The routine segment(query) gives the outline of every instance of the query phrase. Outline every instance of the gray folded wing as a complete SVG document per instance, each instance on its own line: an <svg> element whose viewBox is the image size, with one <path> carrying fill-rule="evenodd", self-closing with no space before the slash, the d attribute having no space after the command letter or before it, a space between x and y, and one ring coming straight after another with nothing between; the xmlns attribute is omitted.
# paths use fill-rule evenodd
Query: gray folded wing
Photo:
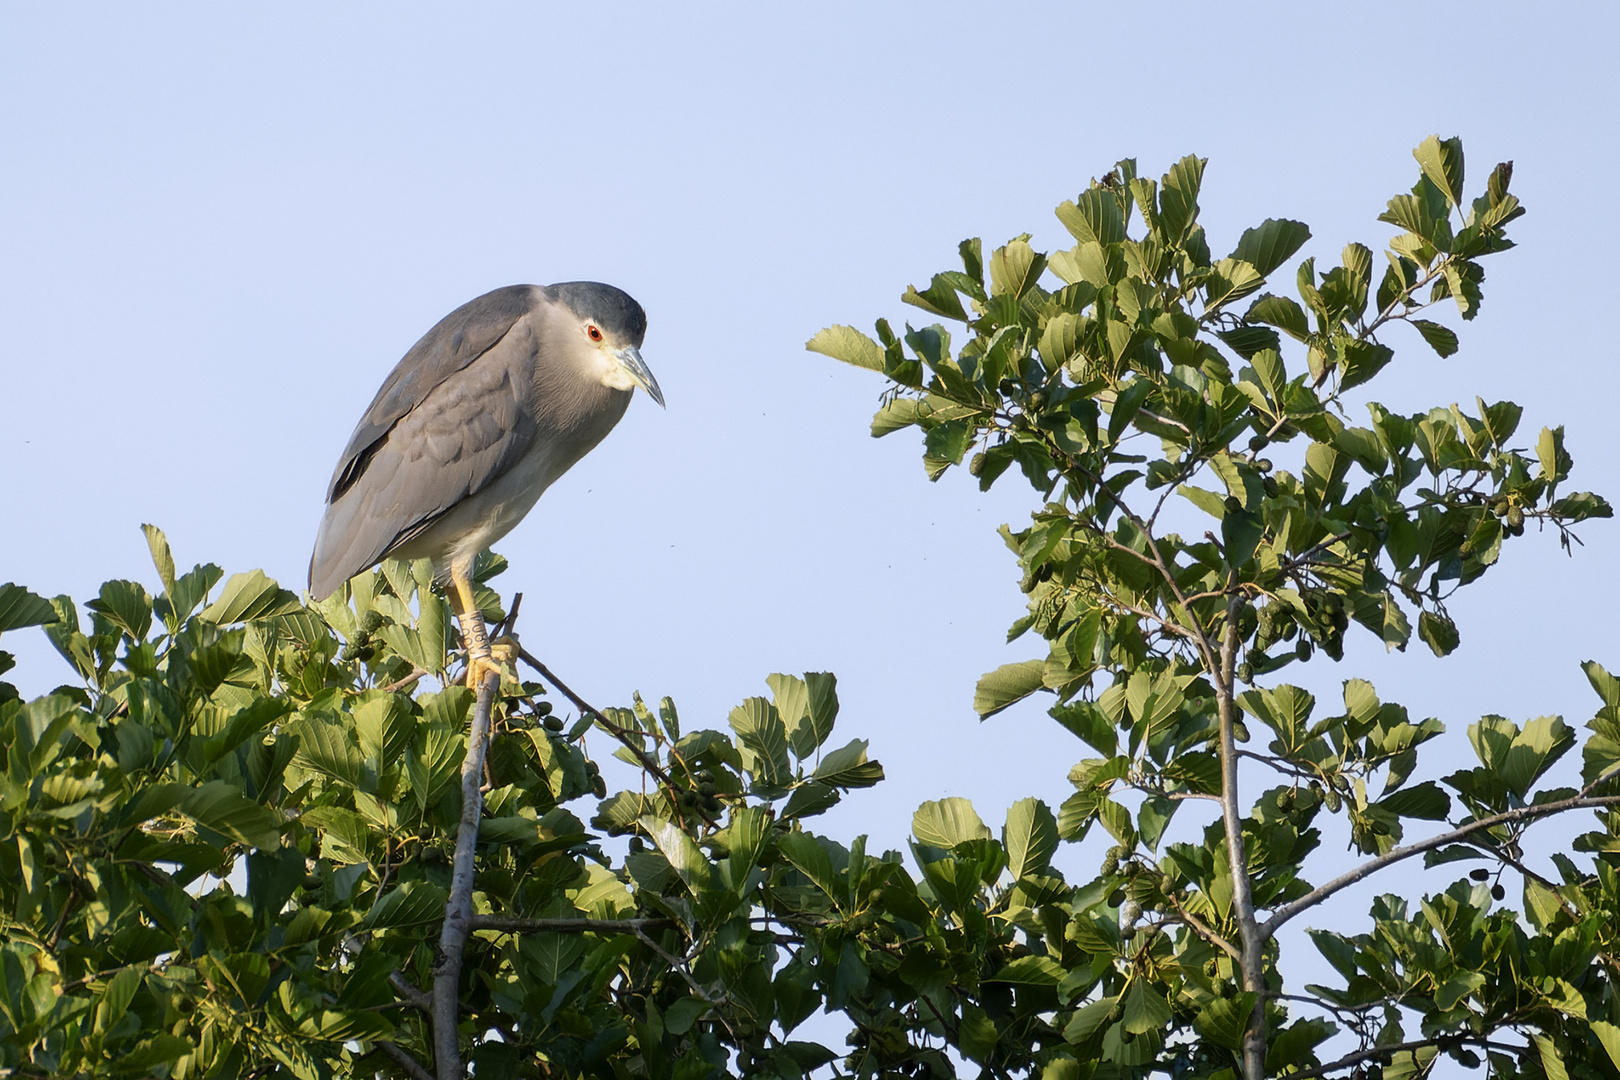
<svg viewBox="0 0 1620 1080"><path fill-rule="evenodd" d="M356 429L335 470L310 566L310 591L319 599L386 556L390 549L515 465L533 443L536 428L528 406L537 342L528 318L535 289L516 285L484 295L451 313L424 336L395 367Z"/></svg>

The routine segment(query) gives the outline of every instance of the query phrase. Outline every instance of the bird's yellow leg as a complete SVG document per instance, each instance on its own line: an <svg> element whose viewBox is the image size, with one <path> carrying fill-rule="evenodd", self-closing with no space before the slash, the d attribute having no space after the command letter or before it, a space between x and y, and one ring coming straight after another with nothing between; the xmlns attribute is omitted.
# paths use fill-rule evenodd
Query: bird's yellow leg
<svg viewBox="0 0 1620 1080"><path fill-rule="evenodd" d="M517 651L514 643L507 639L491 642L480 610L474 597L470 578L456 567L451 567L451 579L460 605L457 615L467 650L466 678L468 687L476 691L481 686L484 676L491 672L499 673L503 665L516 659Z"/></svg>

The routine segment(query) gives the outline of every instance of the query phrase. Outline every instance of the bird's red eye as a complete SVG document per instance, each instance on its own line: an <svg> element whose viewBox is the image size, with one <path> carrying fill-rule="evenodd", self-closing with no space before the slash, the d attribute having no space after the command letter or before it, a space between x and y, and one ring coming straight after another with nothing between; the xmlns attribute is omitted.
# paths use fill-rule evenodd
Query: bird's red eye
<svg viewBox="0 0 1620 1080"><path fill-rule="evenodd" d="M597 326L593 325L587 325L587 333L590 339L594 342L599 342L603 340L603 334Z"/></svg>

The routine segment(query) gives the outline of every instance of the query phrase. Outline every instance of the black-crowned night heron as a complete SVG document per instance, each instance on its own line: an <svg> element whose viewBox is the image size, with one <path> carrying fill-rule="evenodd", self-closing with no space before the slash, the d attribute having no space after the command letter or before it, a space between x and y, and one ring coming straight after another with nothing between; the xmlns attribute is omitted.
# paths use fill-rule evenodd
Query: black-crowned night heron
<svg viewBox="0 0 1620 1080"><path fill-rule="evenodd" d="M452 583L468 655L468 683L475 687L490 665L488 640L471 590L470 573L475 555L509 532L530 510L547 487L601 441L624 414L637 385L663 406L662 393L638 351L646 330L645 313L632 297L611 285L571 281L544 287L517 284L482 295L447 315L408 351L384 383L353 433L331 480L309 570L309 590L318 601L385 558L431 558L437 577Z"/></svg>

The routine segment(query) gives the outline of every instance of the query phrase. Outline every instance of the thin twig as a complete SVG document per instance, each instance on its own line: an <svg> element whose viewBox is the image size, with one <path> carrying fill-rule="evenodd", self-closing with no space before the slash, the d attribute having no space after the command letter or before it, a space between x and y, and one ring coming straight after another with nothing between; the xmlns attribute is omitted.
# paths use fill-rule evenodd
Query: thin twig
<svg viewBox="0 0 1620 1080"><path fill-rule="evenodd" d="M414 1080L434 1080L433 1076L407 1052L389 1040L377 1040L374 1044L377 1048L403 1068Z"/></svg>
<svg viewBox="0 0 1620 1080"><path fill-rule="evenodd" d="M433 1001L432 996L420 990L409 982L399 970L390 971L388 978L391 985L405 1002L431 1016L433 1009Z"/></svg>
<svg viewBox="0 0 1620 1080"><path fill-rule="evenodd" d="M520 646L518 656L561 693L584 715L588 715L619 742L630 750L645 771L654 777L667 792L673 807L679 807L680 791L667 770L642 747L640 736L618 725L583 699L557 677L544 663ZM716 823L699 808L693 810L708 825Z"/></svg>
<svg viewBox="0 0 1620 1080"><path fill-rule="evenodd" d="M400 690L415 681L429 674L425 669L418 667L413 667L412 671L405 676L380 688L383 692L390 693Z"/></svg>
<svg viewBox="0 0 1620 1080"><path fill-rule="evenodd" d="M585 701L564 683L541 661L526 650L520 647L519 656L566 697L582 714L589 715L606 730L632 751L644 769L653 775L664 785L672 786L671 777L655 758L648 754L632 734Z"/></svg>
<svg viewBox="0 0 1620 1080"><path fill-rule="evenodd" d="M716 1009L716 1017L734 1041L737 1037L724 1012L725 996L716 999L694 978L685 962L668 952L641 929L637 928L633 931L636 937L668 963L683 979L697 996Z"/></svg>
<svg viewBox="0 0 1620 1080"><path fill-rule="evenodd" d="M1184 908L1178 897L1171 895L1169 899L1176 910L1178 919L1207 941L1218 946L1241 964L1242 958L1241 951L1230 941L1207 925L1200 918Z"/></svg>
<svg viewBox="0 0 1620 1080"><path fill-rule="evenodd" d="M1311 780L1321 780L1321 774L1309 772L1301 769L1285 759L1281 759L1271 755L1262 754L1239 748L1236 752L1238 756L1251 759L1266 765L1281 774L1298 779Z"/></svg>
<svg viewBox="0 0 1620 1080"><path fill-rule="evenodd" d="M1331 1072L1371 1060L1381 1060L1396 1053L1452 1043L1467 1044L1501 1052L1522 1055L1527 1052L1528 1047L1492 1042L1484 1037L1464 1034L1447 1034L1427 1039L1412 1040L1387 1046L1375 1047L1355 1052L1328 1064L1305 1070L1287 1073L1288 1080L1308 1080L1312 1078L1325 1076Z"/></svg>
<svg viewBox="0 0 1620 1080"><path fill-rule="evenodd" d="M516 622L523 598L523 592L516 592L513 597L512 605L505 617L498 623L492 636L497 638L510 634L510 629Z"/></svg>
<svg viewBox="0 0 1620 1080"><path fill-rule="evenodd" d="M1572 810L1620 806L1620 796L1577 797L1519 808L1478 820L1444 833L1390 851L1368 861L1297 899L1276 909L1261 929L1263 937L1269 938L1287 921L1341 890L1392 864L1444 845L1465 839L1475 833L1501 825L1533 820ZM1607 778L1599 777L1589 788Z"/></svg>
<svg viewBox="0 0 1620 1080"><path fill-rule="evenodd" d="M71 878L70 883L70 890L61 912L49 936L46 946L49 951L54 952L65 929L68 919L81 900L81 886L76 878Z"/></svg>
<svg viewBox="0 0 1620 1080"><path fill-rule="evenodd" d="M92 982L113 976L122 971L124 967L118 967L95 972L79 979L63 984L57 991L58 995L64 995L83 988ZM148 971L157 970L149 966Z"/></svg>
<svg viewBox="0 0 1620 1080"><path fill-rule="evenodd" d="M1603 772L1590 783L1581 789L1580 793L1582 797L1590 796L1595 789L1610 780L1620 776L1620 764L1616 764Z"/></svg>
<svg viewBox="0 0 1620 1080"><path fill-rule="evenodd" d="M1199 800L1221 802L1220 796L1210 793L1182 791L1173 791L1133 784L1132 786L1146 793L1171 801Z"/></svg>
<svg viewBox="0 0 1620 1080"><path fill-rule="evenodd" d="M1517 870L1522 876L1539 884L1550 893L1573 922L1579 920L1579 914L1560 892L1560 886L1533 870L1518 859L1507 854L1499 848L1486 849L1503 862Z"/></svg>

